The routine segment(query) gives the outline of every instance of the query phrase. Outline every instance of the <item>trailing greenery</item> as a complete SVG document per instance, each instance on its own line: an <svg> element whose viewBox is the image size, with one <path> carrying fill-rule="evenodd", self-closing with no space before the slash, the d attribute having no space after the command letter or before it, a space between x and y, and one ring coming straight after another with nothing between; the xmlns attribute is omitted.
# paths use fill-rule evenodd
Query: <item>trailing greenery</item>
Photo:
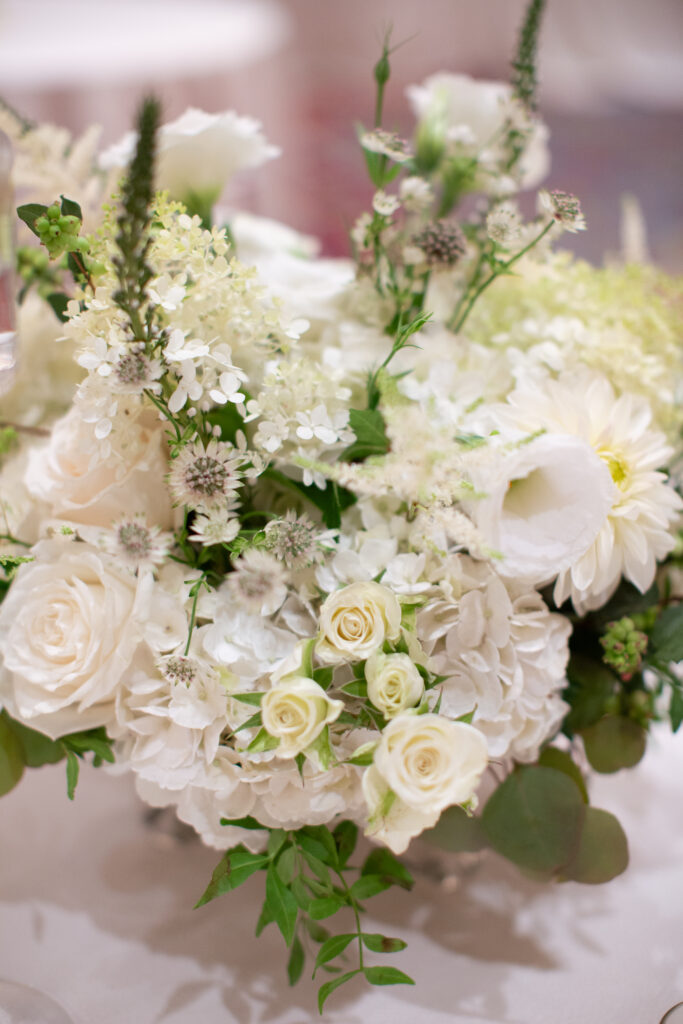
<svg viewBox="0 0 683 1024"><path fill-rule="evenodd" d="M514 93L518 99L530 109L536 109L538 81L537 68L537 51L541 24L545 6L545 0L530 0L525 15L520 32L517 50L512 63L513 72L511 82Z"/></svg>

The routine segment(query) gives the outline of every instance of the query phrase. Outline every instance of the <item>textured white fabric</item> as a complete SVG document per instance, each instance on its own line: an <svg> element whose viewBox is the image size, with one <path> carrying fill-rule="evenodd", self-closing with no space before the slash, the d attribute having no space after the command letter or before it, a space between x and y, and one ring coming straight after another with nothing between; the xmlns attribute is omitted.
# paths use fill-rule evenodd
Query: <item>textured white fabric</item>
<svg viewBox="0 0 683 1024"><path fill-rule="evenodd" d="M296 989L287 987L283 943L270 925L259 941L252 937L263 880L253 878L243 888L199 910L191 909L207 882L218 855L194 841L181 843L146 825L130 781L84 768L73 805L66 800L63 764L29 772L16 790L0 801L0 976L36 987L60 1002L78 1024L308 1024L318 1020L314 987L306 974ZM421 877L412 894L391 892L373 900L368 930L403 936L409 949L390 961L415 976L417 987L367 988L355 981L331 998L323 1019L333 1024L655 1024L683 995L683 818L680 813L683 770L683 736L673 737L658 732L645 762L633 771L592 779L592 803L617 812L629 836L632 856L628 874L603 887L541 886L522 880L514 869L492 856L461 878L453 890Z"/></svg>

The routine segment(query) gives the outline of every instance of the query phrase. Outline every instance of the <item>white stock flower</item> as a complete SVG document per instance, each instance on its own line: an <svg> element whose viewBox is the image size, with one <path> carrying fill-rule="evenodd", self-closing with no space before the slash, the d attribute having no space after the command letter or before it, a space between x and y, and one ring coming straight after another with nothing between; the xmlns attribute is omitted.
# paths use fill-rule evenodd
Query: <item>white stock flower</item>
<svg viewBox="0 0 683 1024"><path fill-rule="evenodd" d="M505 83L472 79L469 75L440 72L426 79L422 84L408 87L407 95L418 121L418 141L421 131L427 131L438 145L455 145L458 152L477 158L484 169L496 172L496 165L502 156L501 144L504 140L504 126L508 119L517 125L521 115L513 99L511 87ZM521 188L532 188L546 176L549 168L548 133L546 126L539 121L529 120L520 126L527 136L519 165ZM488 187L495 192L496 176L490 179Z"/></svg>
<svg viewBox="0 0 683 1024"><path fill-rule="evenodd" d="M464 803L472 798L488 762L487 742L478 730L464 723L451 721L436 714L403 714L394 719L384 729L374 755L374 761L363 777L363 788L369 812L366 834L382 841L396 853L404 852L413 836L436 823L441 812L450 805Z"/></svg>
<svg viewBox="0 0 683 1024"><path fill-rule="evenodd" d="M343 701L330 699L323 688L312 679L302 676L291 676L282 680L263 696L261 704L263 727L269 734L281 741L275 751L276 756L283 758L292 758L306 749L320 734L326 725L336 720L345 706Z"/></svg>
<svg viewBox="0 0 683 1024"><path fill-rule="evenodd" d="M320 635L315 651L322 662L332 664L365 659L380 648L385 640L395 640L399 635L401 619L401 606L396 596L392 591L378 583L370 581L353 583L329 595L321 607L319 619Z"/></svg>
<svg viewBox="0 0 683 1024"><path fill-rule="evenodd" d="M498 567L501 574L536 584L548 582L576 562L596 540L614 500L615 488L609 473L604 464L585 440L565 434L547 434L520 445L511 451L502 451L496 463L487 462L473 478L474 486L486 491L486 496L469 502L469 512L487 544L502 556Z"/></svg>
<svg viewBox="0 0 683 1024"><path fill-rule="evenodd" d="M407 709L418 704L424 691L424 680L408 654L398 653L386 655L376 652L366 661L365 670L368 697L374 706L380 710L385 718L392 719Z"/></svg>
<svg viewBox="0 0 683 1024"><path fill-rule="evenodd" d="M211 195L216 200L232 176L239 170L257 167L280 154L279 148L268 144L262 133L260 123L252 118L238 116L233 110L215 114L189 107L179 118L162 126L158 135L158 156L157 187L168 190L173 198L182 199L190 193ZM100 155L100 164L104 169L123 168L128 165L134 153L137 140L136 133L130 132Z"/></svg>
<svg viewBox="0 0 683 1024"><path fill-rule="evenodd" d="M67 733L107 724L112 720L115 693L137 647L151 609L153 581L149 574L136 578L87 544L55 540L40 542L33 550L35 561L21 567L0 610L0 645L3 661L0 696L10 711L53 738Z"/></svg>

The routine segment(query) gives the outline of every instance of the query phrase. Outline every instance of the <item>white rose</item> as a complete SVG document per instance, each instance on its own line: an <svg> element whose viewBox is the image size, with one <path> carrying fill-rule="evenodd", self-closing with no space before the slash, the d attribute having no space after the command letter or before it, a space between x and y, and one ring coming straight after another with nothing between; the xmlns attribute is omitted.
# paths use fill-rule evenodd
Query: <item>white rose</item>
<svg viewBox="0 0 683 1024"><path fill-rule="evenodd" d="M279 739L280 743L275 752L278 757L294 757L314 742L327 724L336 720L344 706L343 701L330 699L324 690L312 679L302 676L294 676L283 680L264 695L261 705L263 727L272 736Z"/></svg>
<svg viewBox="0 0 683 1024"><path fill-rule="evenodd" d="M514 103L510 86L505 83L473 79L469 76L442 72L429 77L423 84L408 87L407 94L414 112L419 121L418 140L421 132L427 132L437 146L443 146L449 140L459 144L464 154L477 157L486 169L493 169L502 156L503 128L508 117L517 125L521 114ZM534 188L548 173L550 161L547 143L548 131L545 125L537 120L531 120L525 125L528 134L519 165L522 188Z"/></svg>
<svg viewBox="0 0 683 1024"><path fill-rule="evenodd" d="M419 702L424 691L424 681L409 655L400 653L385 655L376 652L366 663L365 670L368 697L374 706L379 709L386 718L393 718L408 708L413 707Z"/></svg>
<svg viewBox="0 0 683 1024"><path fill-rule="evenodd" d="M362 777L362 789L367 808L368 818L365 834L374 840L383 843L397 855L404 853L413 838L437 823L440 812L426 812L407 805L393 793L383 776L374 764L367 768Z"/></svg>
<svg viewBox="0 0 683 1024"><path fill-rule="evenodd" d="M107 724L112 719L116 689L138 645L151 601L152 577L146 574L137 579L87 544L54 540L41 542L32 550L36 560L21 567L0 609L0 649L4 658L0 678L0 703L34 727L52 737Z"/></svg>
<svg viewBox="0 0 683 1024"><path fill-rule="evenodd" d="M113 521L123 515L144 512L150 520L164 530L172 526L172 509L165 477L168 471L163 428L142 422L132 424L125 451L105 453L94 436L92 424L85 423L77 408L73 407L66 416L57 421L46 444L34 446L30 451L24 483L33 496L47 503L53 516L89 526L110 527Z"/></svg>
<svg viewBox="0 0 683 1024"><path fill-rule="evenodd" d="M233 111L213 114L194 108L188 108L179 118L161 127L158 138L157 188L168 190L173 198L183 199L190 193L207 196L214 203L234 173L242 169L256 167L280 154L279 148L267 143L259 122L249 117L240 117ZM136 133L130 132L100 155L100 166L106 170L129 165L138 139Z"/></svg>
<svg viewBox="0 0 683 1024"><path fill-rule="evenodd" d="M440 813L448 806L465 802L471 798L487 764L488 754L486 740L479 731L472 726L461 722L454 722L439 715L429 713L423 715L405 714L396 718L383 730L374 758L374 765L389 787L402 802L425 813Z"/></svg>
<svg viewBox="0 0 683 1024"><path fill-rule="evenodd" d="M569 435L545 434L501 457L498 467L486 466L486 477L473 483L488 492L486 497L471 502L469 512L488 545L504 556L497 568L501 575L539 584L547 582L572 565L591 547L603 526L614 501L615 487L605 464L586 441Z"/></svg>
<svg viewBox="0 0 683 1024"><path fill-rule="evenodd" d="M357 582L330 594L322 605L319 618L320 638L316 647L316 652L320 660L329 664L365 659L381 647L385 640L394 640L399 636L401 619L401 606L395 594L387 588L375 582Z"/></svg>

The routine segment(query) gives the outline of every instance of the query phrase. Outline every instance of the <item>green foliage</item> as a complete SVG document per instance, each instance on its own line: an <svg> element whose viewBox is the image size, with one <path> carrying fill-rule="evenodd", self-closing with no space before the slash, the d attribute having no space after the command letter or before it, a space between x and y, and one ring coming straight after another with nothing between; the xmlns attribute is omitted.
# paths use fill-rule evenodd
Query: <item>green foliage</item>
<svg viewBox="0 0 683 1024"><path fill-rule="evenodd" d="M34 556L30 555L19 555L12 553L2 553L0 556L0 567L8 580L12 580L16 574L19 568L23 564L29 563L34 560Z"/></svg>
<svg viewBox="0 0 683 1024"><path fill-rule="evenodd" d="M620 824L614 816L603 810L587 807L577 851L571 861L563 870L563 877L586 884L600 884L610 880L623 872L628 864L628 843Z"/></svg>
<svg viewBox="0 0 683 1024"><path fill-rule="evenodd" d="M567 775L553 768L537 766L523 766L516 769L494 792L487 802L482 815L482 827L492 847L512 862L525 869L551 875L560 869L572 859L578 843L585 814L585 806L579 789Z"/></svg>
<svg viewBox="0 0 683 1024"><path fill-rule="evenodd" d="M536 105L537 83L537 49L542 17L545 5L545 0L530 0L526 10L520 33L516 54L512 62L513 73L511 80L514 95L523 103L531 109L535 109Z"/></svg>
<svg viewBox="0 0 683 1024"><path fill-rule="evenodd" d="M385 849L375 849L365 861L356 880L350 885L345 876L356 869L348 866L358 838L358 827L350 821L341 821L332 832L325 826L308 826L295 831L270 828L266 852L254 854L241 845L226 852L214 871L208 887L198 902L197 907L237 887L258 871L265 871L265 897L256 928L257 934L273 922L290 948L287 971L290 984L295 984L302 974L311 941L320 947L314 955L313 976L320 970L337 972L343 969L332 961L345 960L348 948L355 943L358 956L358 967L322 984L319 990L320 1012L331 993L351 977L362 975L373 985L413 983L411 978L394 968L366 965L363 950L381 954L400 952L406 944L400 939L362 931L360 922L361 902L396 884L409 888L413 880L401 863ZM341 911L350 912L356 929L332 935L317 923ZM254 829L262 828L254 818L223 820L222 824Z"/></svg>
<svg viewBox="0 0 683 1024"><path fill-rule="evenodd" d="M34 768L47 764L57 763L66 757L67 793L69 799L73 799L78 779L80 763L86 753L93 753L93 764L96 768L104 761L112 763L114 759L110 740L102 727L67 735L54 740L20 722L13 720L4 709L0 714L0 795L8 790L3 788L3 781L8 782L14 773L16 782L20 778L25 766ZM16 775L20 763L21 771Z"/></svg>
<svg viewBox="0 0 683 1024"><path fill-rule="evenodd" d="M438 847L455 853L464 852L474 852L484 849L488 844L479 818L473 815L469 815L460 807L454 806L446 809L435 826L422 834L423 839Z"/></svg>
<svg viewBox="0 0 683 1024"><path fill-rule="evenodd" d="M306 485L289 477L270 466L260 476L265 480L269 480L286 490L292 492L314 505L321 513L323 521L328 528L337 529L341 524L341 516L344 511L356 502L356 497L349 491L332 481L328 481L324 491L314 485Z"/></svg>
<svg viewBox="0 0 683 1024"><path fill-rule="evenodd" d="M614 673L598 659L594 659L582 654L573 654L570 660L567 671L569 685L563 696L570 705L570 710L565 720L563 729L570 736L598 721L608 710L610 702L618 687L618 680Z"/></svg>
<svg viewBox="0 0 683 1024"><path fill-rule="evenodd" d="M356 436L356 440L346 448L341 457L344 461L362 461L371 456L385 455L389 448L389 440L386 434L384 418L378 409L368 409L364 410L350 409L349 423Z"/></svg>
<svg viewBox="0 0 683 1024"><path fill-rule="evenodd" d="M624 768L631 767L638 763L644 754L646 743L646 732L640 725L631 719L614 715L607 715L581 732L587 757L592 767L600 773L612 773Z"/></svg>
<svg viewBox="0 0 683 1024"><path fill-rule="evenodd" d="M582 796L584 803L588 804L589 800L588 793L583 776L579 768L568 753L552 746L548 746L541 753L538 760L539 765L552 768L562 772L570 777L576 784Z"/></svg>
<svg viewBox="0 0 683 1024"><path fill-rule="evenodd" d="M676 662L683 660L683 603L666 607L657 618L650 634L650 641L653 655L659 663Z"/></svg>

